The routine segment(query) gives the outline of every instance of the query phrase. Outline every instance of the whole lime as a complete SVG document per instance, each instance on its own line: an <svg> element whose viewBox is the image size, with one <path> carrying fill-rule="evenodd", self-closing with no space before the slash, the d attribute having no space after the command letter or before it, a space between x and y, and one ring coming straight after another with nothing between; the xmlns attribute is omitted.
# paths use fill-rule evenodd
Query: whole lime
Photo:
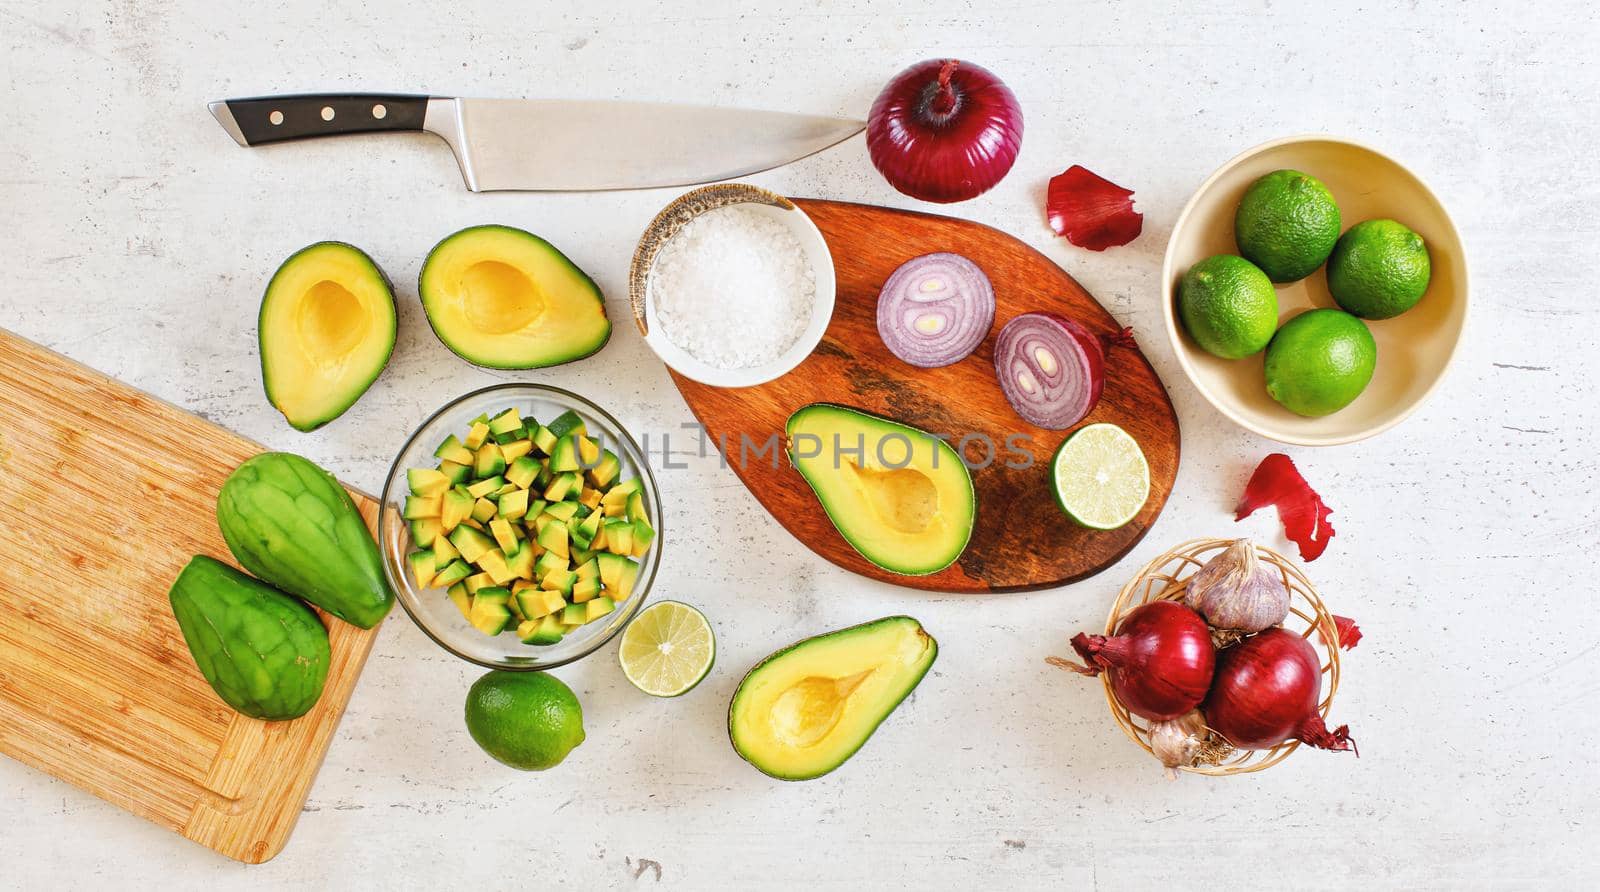
<svg viewBox="0 0 1600 892"><path fill-rule="evenodd" d="M1214 255L1191 266L1180 282L1178 300L1179 314L1185 328L1202 349L1221 358L1235 359L1253 355L1266 347L1276 329L1278 314L1276 293L1268 277L1257 267L1240 257L1232 255Z"/></svg>
<svg viewBox="0 0 1600 892"><path fill-rule="evenodd" d="M1340 211L1331 193L1319 179L1298 171L1285 169L1265 174L1248 187L1236 210L1234 225L1235 239L1241 254L1259 267L1274 283L1297 281L1315 271L1329 256L1339 236L1341 225Z"/></svg>
<svg viewBox="0 0 1600 892"><path fill-rule="evenodd" d="M1360 395L1371 380L1376 365L1376 344L1370 332L1362 321L1343 311L1332 309L1313 309L1290 319L1274 336L1266 351L1265 376L1268 393L1284 407L1302 416L1315 417L1329 414L1345 407Z"/></svg>
<svg viewBox="0 0 1600 892"><path fill-rule="evenodd" d="M1430 254L1422 237L1404 225L1392 219L1376 219L1362 222L1354 226L1339 239L1329 259L1326 273L1329 290L1342 308L1357 316L1368 319L1388 319L1411 309L1426 293L1431 276Z"/></svg>
<svg viewBox="0 0 1600 892"><path fill-rule="evenodd" d="M524 770L544 770L556 766L585 739L581 706L571 689L558 679L544 672L511 672L494 670L479 678L470 688L465 705L465 719L470 736L491 757L513 768Z"/></svg>

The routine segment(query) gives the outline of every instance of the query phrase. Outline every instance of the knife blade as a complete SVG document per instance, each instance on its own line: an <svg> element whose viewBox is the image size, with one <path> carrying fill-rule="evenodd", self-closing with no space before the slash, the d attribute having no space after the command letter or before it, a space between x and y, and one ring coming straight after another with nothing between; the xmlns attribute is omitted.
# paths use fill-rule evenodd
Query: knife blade
<svg viewBox="0 0 1600 892"><path fill-rule="evenodd" d="M862 131L863 121L789 113L641 102L477 99L399 94L305 94L222 100L208 104L213 116L242 147L327 136L380 132L426 131L440 136L452 148L468 189L475 191L599 191L695 185L761 172L817 153Z"/></svg>

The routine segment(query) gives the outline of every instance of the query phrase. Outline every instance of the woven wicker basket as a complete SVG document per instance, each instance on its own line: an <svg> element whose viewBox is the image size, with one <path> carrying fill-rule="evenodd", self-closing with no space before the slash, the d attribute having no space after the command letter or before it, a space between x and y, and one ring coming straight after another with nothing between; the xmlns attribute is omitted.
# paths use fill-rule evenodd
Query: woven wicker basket
<svg viewBox="0 0 1600 892"><path fill-rule="evenodd" d="M1324 678L1319 711L1326 719L1339 684L1340 664L1337 629L1334 620L1311 583L1291 561L1267 547L1255 546L1259 559L1278 570L1291 593L1290 615L1283 626L1304 636L1318 652ZM1120 592L1109 614L1104 635L1112 636L1127 614L1142 604L1157 600L1182 600L1188 578L1210 559L1236 540L1209 538L1189 540L1150 561ZM1224 746L1217 763L1179 767L1184 771L1204 775L1223 776L1260 771L1284 761L1301 743L1292 739L1265 751L1236 750ZM1108 672L1100 675L1111 713L1128 737L1154 757L1149 740L1148 720L1130 714L1113 692Z"/></svg>

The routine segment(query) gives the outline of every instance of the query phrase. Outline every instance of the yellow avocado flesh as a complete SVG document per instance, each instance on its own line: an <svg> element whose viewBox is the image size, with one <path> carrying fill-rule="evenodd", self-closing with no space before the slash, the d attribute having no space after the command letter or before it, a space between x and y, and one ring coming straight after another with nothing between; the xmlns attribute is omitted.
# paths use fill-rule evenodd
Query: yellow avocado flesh
<svg viewBox="0 0 1600 892"><path fill-rule="evenodd" d="M812 779L838 767L859 749L878 726L918 684L937 656L937 644L914 619L898 615L801 641L759 663L742 681L730 705L729 726L733 744L741 756L767 775L790 780Z"/></svg>
<svg viewBox="0 0 1600 892"><path fill-rule="evenodd" d="M796 467L813 489L831 521L850 545L875 565L903 575L924 575L942 570L958 558L971 536L975 514L975 496L970 474L953 448L927 433L871 414L829 404L814 404L797 411L788 421L789 448Z"/></svg>
<svg viewBox="0 0 1600 892"><path fill-rule="evenodd" d="M263 298L259 320L259 339L264 382L269 399L298 430L313 430L343 413L364 393L385 366L393 350L396 330L396 313L392 291L382 271L360 250L342 243L326 242L309 246L287 259L271 280Z"/></svg>
<svg viewBox="0 0 1600 892"><path fill-rule="evenodd" d="M441 342L471 363L496 368L536 368L576 360L597 351L607 340L612 328L605 315L603 299L594 282L551 245L533 234L505 226L477 226L456 233L439 242L425 262L419 280L419 292L429 321Z"/></svg>

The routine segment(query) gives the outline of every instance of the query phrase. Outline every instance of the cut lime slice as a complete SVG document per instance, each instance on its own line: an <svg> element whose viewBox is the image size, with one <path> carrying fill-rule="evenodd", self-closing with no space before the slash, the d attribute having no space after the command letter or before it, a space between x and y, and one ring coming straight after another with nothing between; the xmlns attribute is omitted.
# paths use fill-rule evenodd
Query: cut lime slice
<svg viewBox="0 0 1600 892"><path fill-rule="evenodd" d="M707 675L714 661L715 643L711 627L703 614L691 606L675 601L662 601L647 607L631 622L622 635L619 650L619 660L624 674L632 684L647 694L660 697L675 697L690 691Z"/></svg>
<svg viewBox="0 0 1600 892"><path fill-rule="evenodd" d="M1097 423L1082 428L1067 438L1054 454L1051 467L1051 485L1058 504L1072 520L1090 529L1109 530L1121 527L1138 514L1149 497L1150 478L1148 465L1139 444L1119 426L1107 423Z"/></svg>

